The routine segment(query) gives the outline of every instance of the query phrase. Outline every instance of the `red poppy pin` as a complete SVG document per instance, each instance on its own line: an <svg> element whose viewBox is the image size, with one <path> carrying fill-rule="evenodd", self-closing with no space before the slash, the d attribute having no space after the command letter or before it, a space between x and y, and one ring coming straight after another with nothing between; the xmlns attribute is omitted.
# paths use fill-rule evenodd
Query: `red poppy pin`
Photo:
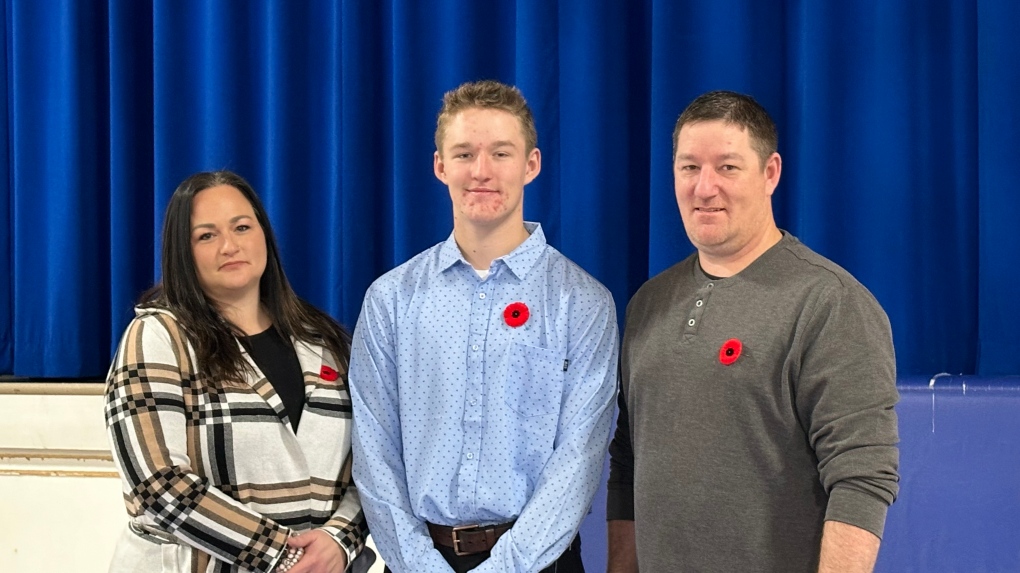
<svg viewBox="0 0 1020 573"><path fill-rule="evenodd" d="M506 322L510 327L516 328L525 324L529 317L529 308L522 302L515 302L508 305L505 309L503 314Z"/></svg>
<svg viewBox="0 0 1020 573"><path fill-rule="evenodd" d="M726 341L722 346L720 350L719 357L720 362L724 365L730 365L738 359L742 350L742 344L740 340L734 338Z"/></svg>
<svg viewBox="0 0 1020 573"><path fill-rule="evenodd" d="M334 369L326 365L322 365L320 372L320 377L324 380L332 382L338 380L338 372Z"/></svg>

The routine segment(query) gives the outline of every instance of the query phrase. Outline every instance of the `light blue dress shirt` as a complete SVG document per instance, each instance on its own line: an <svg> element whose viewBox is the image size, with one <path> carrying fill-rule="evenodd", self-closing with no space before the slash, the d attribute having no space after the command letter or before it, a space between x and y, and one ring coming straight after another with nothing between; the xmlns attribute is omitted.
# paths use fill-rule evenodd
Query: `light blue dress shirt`
<svg viewBox="0 0 1020 573"><path fill-rule="evenodd" d="M434 546L424 522L446 525L517 523L497 541L490 558L473 571L536 572L554 562L568 547L588 510L602 474L617 386L618 333L614 301L608 289L548 244L539 224L525 223L531 236L511 253L492 262L487 279L481 279L463 257L452 236L381 277L369 288L354 335L349 378L354 411L354 475L371 532L384 561L395 572L448 572L452 570ZM512 303L523 302L530 312L526 323L515 328L508 324L503 311Z"/></svg>

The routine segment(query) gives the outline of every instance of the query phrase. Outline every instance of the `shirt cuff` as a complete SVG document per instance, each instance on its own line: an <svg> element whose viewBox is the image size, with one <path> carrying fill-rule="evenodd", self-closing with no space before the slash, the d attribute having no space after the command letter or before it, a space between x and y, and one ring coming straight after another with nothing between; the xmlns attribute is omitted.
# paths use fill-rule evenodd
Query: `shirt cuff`
<svg viewBox="0 0 1020 573"><path fill-rule="evenodd" d="M346 568L345 566L344 572L349 571L354 560L357 556L354 552L353 548L348 547L338 539L336 535L332 533L331 528L324 528L328 534L330 532L330 538L336 542L344 552L347 557Z"/></svg>
<svg viewBox="0 0 1020 573"><path fill-rule="evenodd" d="M278 553L275 558L271 560L271 566L267 569L267 573L271 573L275 572L277 567L288 552L288 547L286 543L286 539L287 541L293 533L293 531L289 529L285 529L286 536L284 544L282 548Z"/></svg>
<svg viewBox="0 0 1020 573"><path fill-rule="evenodd" d="M606 520L621 520L634 521L634 513L633 488L632 484L613 484L607 484L607 493Z"/></svg>
<svg viewBox="0 0 1020 573"><path fill-rule="evenodd" d="M882 539L888 506L887 502L873 495L855 489L844 487L834 487L830 493L826 511L825 520L842 522L868 531Z"/></svg>

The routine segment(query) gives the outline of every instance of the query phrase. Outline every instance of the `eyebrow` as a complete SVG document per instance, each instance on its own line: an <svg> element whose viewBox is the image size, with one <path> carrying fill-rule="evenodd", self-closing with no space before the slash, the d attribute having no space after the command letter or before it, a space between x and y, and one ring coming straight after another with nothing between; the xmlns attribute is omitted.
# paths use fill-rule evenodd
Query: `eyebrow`
<svg viewBox="0 0 1020 573"><path fill-rule="evenodd" d="M204 223L193 226L191 230L194 231L198 229L203 228L215 229L216 225L212 223ZM252 219L251 215L246 215L242 214L234 217L229 220L231 224L235 223L242 219Z"/></svg>
<svg viewBox="0 0 1020 573"><path fill-rule="evenodd" d="M743 160L745 159L743 155L739 153L735 152L730 152L720 156L719 159L725 160L736 159Z"/></svg>
<svg viewBox="0 0 1020 573"><path fill-rule="evenodd" d="M516 148L516 144L511 140L500 140L492 143L489 147L489 149L503 147L512 147ZM463 149L471 149L475 146L466 142L461 142L450 146L449 150L452 151Z"/></svg>
<svg viewBox="0 0 1020 573"><path fill-rule="evenodd" d="M725 153L713 159L718 160L731 160L735 159L740 160L746 160L742 154L735 152L731 152L729 153ZM685 160L692 161L695 159L693 154L687 154L681 153L676 155L676 160Z"/></svg>

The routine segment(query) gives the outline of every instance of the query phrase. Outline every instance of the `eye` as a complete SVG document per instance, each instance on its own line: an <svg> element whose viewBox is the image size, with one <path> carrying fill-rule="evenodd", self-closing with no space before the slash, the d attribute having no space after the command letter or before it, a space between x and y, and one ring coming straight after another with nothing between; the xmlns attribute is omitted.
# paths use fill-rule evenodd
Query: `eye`
<svg viewBox="0 0 1020 573"><path fill-rule="evenodd" d="M201 242L206 241L212 238L213 237L213 233L209 232L199 234L196 238L196 241Z"/></svg>
<svg viewBox="0 0 1020 573"><path fill-rule="evenodd" d="M727 164L726 164L721 166L721 170L724 171L735 171L738 169L735 165Z"/></svg>
<svg viewBox="0 0 1020 573"><path fill-rule="evenodd" d="M511 157L509 153L505 151L500 151L495 153L495 156L501 158L506 158Z"/></svg>
<svg viewBox="0 0 1020 573"><path fill-rule="evenodd" d="M235 229L236 231L243 232L248 230L252 227L251 226L247 224L239 224Z"/></svg>
<svg viewBox="0 0 1020 573"><path fill-rule="evenodd" d="M466 152L464 153L455 154L454 157L456 159L466 159L470 158L471 154Z"/></svg>
<svg viewBox="0 0 1020 573"><path fill-rule="evenodd" d="M684 164L679 167L680 171L691 172L698 170L698 166L693 164Z"/></svg>

